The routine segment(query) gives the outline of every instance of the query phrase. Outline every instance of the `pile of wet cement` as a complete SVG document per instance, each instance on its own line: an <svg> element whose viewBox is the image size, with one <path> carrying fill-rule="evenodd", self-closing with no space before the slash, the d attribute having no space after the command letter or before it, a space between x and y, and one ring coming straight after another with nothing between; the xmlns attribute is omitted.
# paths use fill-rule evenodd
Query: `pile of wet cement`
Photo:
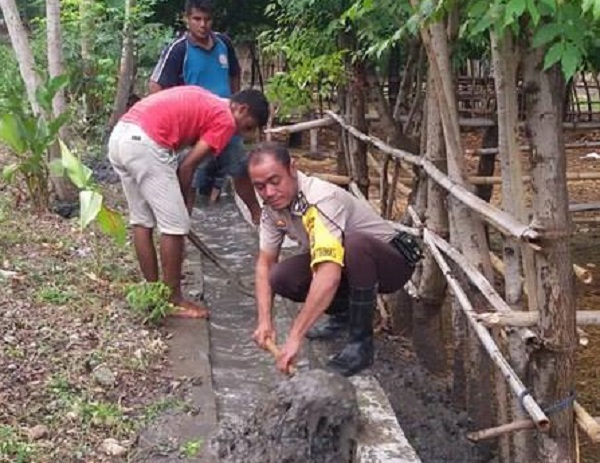
<svg viewBox="0 0 600 463"><path fill-rule="evenodd" d="M211 442L211 447L222 463L346 463L351 461L353 442L357 434L359 419L359 411L354 386L342 376L321 370L312 370L281 382L244 422L237 424L223 424Z"/></svg>

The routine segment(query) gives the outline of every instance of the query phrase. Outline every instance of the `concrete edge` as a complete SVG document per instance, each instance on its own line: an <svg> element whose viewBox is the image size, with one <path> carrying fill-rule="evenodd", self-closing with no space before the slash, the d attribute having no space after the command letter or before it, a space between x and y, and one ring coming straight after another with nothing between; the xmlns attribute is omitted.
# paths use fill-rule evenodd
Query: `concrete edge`
<svg viewBox="0 0 600 463"><path fill-rule="evenodd" d="M422 463L416 452L407 439L397 420L387 396L375 377L370 376L357 376L350 378L356 389L361 417L361 429L357 443L354 463Z"/></svg>

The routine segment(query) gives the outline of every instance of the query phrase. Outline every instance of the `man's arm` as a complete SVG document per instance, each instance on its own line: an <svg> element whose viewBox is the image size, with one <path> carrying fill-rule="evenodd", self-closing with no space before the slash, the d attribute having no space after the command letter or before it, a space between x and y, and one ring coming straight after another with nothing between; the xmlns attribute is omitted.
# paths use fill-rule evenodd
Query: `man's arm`
<svg viewBox="0 0 600 463"><path fill-rule="evenodd" d="M260 250L255 269L255 295L257 310L257 328L254 334L254 338L257 343L264 348L267 339L274 336L271 311L273 298L273 292L269 282L269 275L272 268L276 263L278 259L278 252L271 252L264 250Z"/></svg>
<svg viewBox="0 0 600 463"><path fill-rule="evenodd" d="M260 222L261 209L255 193L254 187L247 173L238 177L233 177L233 179L235 190L244 203L248 208L251 215L252 221L256 226Z"/></svg>
<svg viewBox="0 0 600 463"><path fill-rule="evenodd" d="M340 284L342 269L339 264L332 262L324 262L315 266L311 284L304 304L294 322L290 331L289 338L301 341L306 333L314 324L332 302Z"/></svg>
<svg viewBox="0 0 600 463"><path fill-rule="evenodd" d="M180 186L184 199L189 211L191 212L193 205L194 196L192 183L195 170L206 155L211 155L212 149L210 145L201 138L187 156L183 160L179 166L178 171L178 175Z"/></svg>
<svg viewBox="0 0 600 463"><path fill-rule="evenodd" d="M300 312L296 318L293 324L288 337L277 360L277 365L280 370L287 373L290 373L290 367L294 361L302 343L305 334L325 311L332 301L336 293L340 283L341 277L341 267L338 263L330 262L323 262L314 266L314 270L313 277L306 300Z"/></svg>
<svg viewBox="0 0 600 463"><path fill-rule="evenodd" d="M163 89L184 84L182 76L186 50L185 37L181 37L173 42L162 51L159 59L150 77L148 84L148 90L150 94L155 93Z"/></svg>

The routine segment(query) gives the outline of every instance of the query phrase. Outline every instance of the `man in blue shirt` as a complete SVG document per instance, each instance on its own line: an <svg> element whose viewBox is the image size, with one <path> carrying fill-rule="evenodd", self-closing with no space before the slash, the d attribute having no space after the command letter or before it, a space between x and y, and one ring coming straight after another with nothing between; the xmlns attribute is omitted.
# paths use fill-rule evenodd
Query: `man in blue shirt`
<svg viewBox="0 0 600 463"><path fill-rule="evenodd" d="M198 85L223 98L227 98L240 90L240 68L235 51L231 42L226 36L212 31L212 0L185 0L185 19L188 31L165 48L150 78L149 87L150 94L166 88L181 85ZM253 188L247 176L247 167L242 139L235 136L218 159L209 159L200 166L196 173L195 184L200 193L210 192L212 200L217 200L226 174L232 175L237 192L249 208L256 223L258 223L260 211Z"/></svg>

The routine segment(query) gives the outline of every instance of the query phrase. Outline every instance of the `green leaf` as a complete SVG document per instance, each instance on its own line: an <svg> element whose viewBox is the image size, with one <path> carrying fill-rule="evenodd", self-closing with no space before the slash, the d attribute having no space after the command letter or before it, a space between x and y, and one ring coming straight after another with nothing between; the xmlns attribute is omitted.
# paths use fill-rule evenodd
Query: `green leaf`
<svg viewBox="0 0 600 463"><path fill-rule="evenodd" d="M580 64L581 64L582 58L581 52L577 46L571 43L567 42L565 46L565 50L562 56L561 61L561 65L564 75L567 80L571 78L575 73Z"/></svg>
<svg viewBox="0 0 600 463"><path fill-rule="evenodd" d="M91 169L84 165L81 160L74 156L62 140L59 140L61 151L63 165L71 181L80 189L88 188L92 174Z"/></svg>
<svg viewBox="0 0 600 463"><path fill-rule="evenodd" d="M6 165L3 169L2 175L5 181L9 183L13 182L14 176L19 169L19 164L15 163L11 163L13 164Z"/></svg>
<svg viewBox="0 0 600 463"><path fill-rule="evenodd" d="M541 18L541 14L534 0L526 0L527 9L532 20L533 25L536 26L538 25Z"/></svg>
<svg viewBox="0 0 600 463"><path fill-rule="evenodd" d="M596 0L583 0L582 3L582 12L585 13L586 13L592 9L595 5L597 3Z"/></svg>
<svg viewBox="0 0 600 463"><path fill-rule="evenodd" d="M84 190L80 192L80 227L83 231L98 215L102 206L103 198L101 194L91 190Z"/></svg>
<svg viewBox="0 0 600 463"><path fill-rule="evenodd" d="M118 244L121 245L125 244L126 236L126 226L121 214L103 205L102 206L97 216L98 222L102 231L107 234L115 238Z"/></svg>
<svg viewBox="0 0 600 463"><path fill-rule="evenodd" d="M510 0L506 6L505 13L504 24L507 25L511 24L519 19L526 9L526 5L525 0Z"/></svg>
<svg viewBox="0 0 600 463"><path fill-rule="evenodd" d="M532 44L535 49L552 41L557 37L561 35L563 28L561 24L555 23L550 23L542 25L539 29L534 35Z"/></svg>
<svg viewBox="0 0 600 463"><path fill-rule="evenodd" d="M564 42L558 42L553 45L548 50L545 55L544 62L544 70L546 70L556 63L561 60L564 53L565 47Z"/></svg>
<svg viewBox="0 0 600 463"><path fill-rule="evenodd" d="M19 119L14 114L6 113L0 117L0 141L6 144L13 151L17 154L21 155L25 153L27 149L27 140L25 139Z"/></svg>

